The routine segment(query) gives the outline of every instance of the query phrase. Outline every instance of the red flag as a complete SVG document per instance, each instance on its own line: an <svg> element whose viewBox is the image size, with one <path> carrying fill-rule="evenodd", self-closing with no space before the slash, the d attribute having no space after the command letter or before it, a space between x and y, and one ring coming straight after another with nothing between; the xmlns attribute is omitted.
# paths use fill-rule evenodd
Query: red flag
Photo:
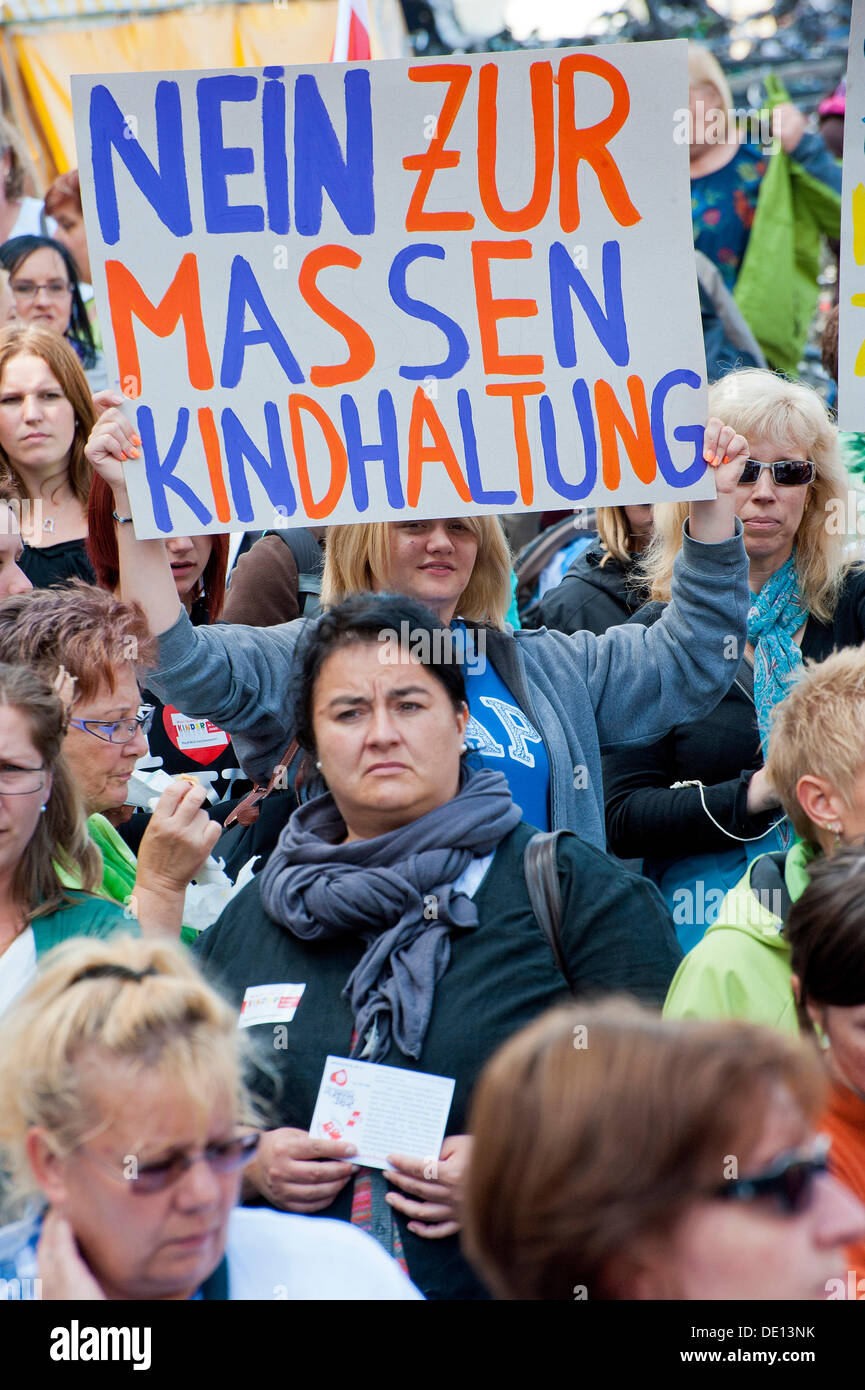
<svg viewBox="0 0 865 1390"><path fill-rule="evenodd" d="M368 0L339 0L336 31L331 61L371 60L371 55L369 34Z"/></svg>

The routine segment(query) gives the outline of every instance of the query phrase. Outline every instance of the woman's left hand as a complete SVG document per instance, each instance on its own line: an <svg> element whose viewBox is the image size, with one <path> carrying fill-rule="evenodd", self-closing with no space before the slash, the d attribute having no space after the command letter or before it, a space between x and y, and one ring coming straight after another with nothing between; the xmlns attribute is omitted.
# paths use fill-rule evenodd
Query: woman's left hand
<svg viewBox="0 0 865 1390"><path fill-rule="evenodd" d="M704 433L703 456L706 463L714 470L717 495L715 499L691 501L689 505L689 531L692 539L705 543L717 543L728 539L735 534L735 510L737 485L748 453L748 444L746 439L716 417L712 417L707 422Z"/></svg>
<svg viewBox="0 0 865 1390"><path fill-rule="evenodd" d="M716 487L718 495L735 493L749 450L748 441L730 426L726 425L716 417L711 417L705 426L703 455L705 460L714 470Z"/></svg>
<svg viewBox="0 0 865 1390"><path fill-rule="evenodd" d="M402 1191L398 1193L389 1193L386 1199L393 1208L408 1218L408 1230L425 1238L438 1239L457 1234L461 1225L461 1209L472 1144L471 1135L456 1135L445 1138L438 1160L412 1158L396 1154L387 1156L391 1167L383 1175Z"/></svg>
<svg viewBox="0 0 865 1390"><path fill-rule="evenodd" d="M106 1296L79 1253L71 1226L68 1220L55 1210L50 1210L44 1220L37 1248L38 1267L43 1300L62 1301L105 1300Z"/></svg>

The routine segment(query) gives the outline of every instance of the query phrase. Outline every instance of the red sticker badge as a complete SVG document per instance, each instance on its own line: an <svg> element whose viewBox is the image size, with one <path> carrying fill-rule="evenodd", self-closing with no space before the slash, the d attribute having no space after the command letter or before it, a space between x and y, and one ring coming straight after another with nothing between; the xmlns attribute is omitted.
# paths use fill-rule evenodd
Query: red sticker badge
<svg viewBox="0 0 865 1390"><path fill-rule="evenodd" d="M166 733L173 746L193 761L206 766L219 758L230 742L229 735L209 720L188 717L171 705L163 707L163 722Z"/></svg>

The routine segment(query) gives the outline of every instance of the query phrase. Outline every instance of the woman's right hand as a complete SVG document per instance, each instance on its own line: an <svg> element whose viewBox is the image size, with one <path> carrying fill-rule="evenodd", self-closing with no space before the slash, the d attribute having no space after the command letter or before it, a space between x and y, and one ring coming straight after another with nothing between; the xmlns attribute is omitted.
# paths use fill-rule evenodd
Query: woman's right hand
<svg viewBox="0 0 865 1390"><path fill-rule="evenodd" d="M208 815L205 809L206 790L200 782L177 776L160 796L141 841L137 858L137 881L146 878L149 884L184 891L206 861L220 836L222 827Z"/></svg>
<svg viewBox="0 0 865 1390"><path fill-rule="evenodd" d="M125 495L126 489L122 465L127 459L139 457L141 442L133 423L129 421L120 406L127 399L115 392L111 398L114 403L104 410L94 425L85 448L85 454L95 471L108 483L115 495L119 494ZM108 393L102 393L106 403L109 398Z"/></svg>
<svg viewBox="0 0 865 1390"><path fill-rule="evenodd" d="M69 1221L53 1208L47 1214L43 1222L37 1249L37 1260L43 1300L58 1301L105 1300L105 1294L81 1256Z"/></svg>
<svg viewBox="0 0 865 1390"><path fill-rule="evenodd" d="M271 1204L284 1210L302 1213L316 1212L329 1207L358 1168L345 1160L356 1153L356 1148L347 1142L312 1138L308 1132L293 1128L283 1128L263 1133L255 1159L245 1170L245 1176Z"/></svg>

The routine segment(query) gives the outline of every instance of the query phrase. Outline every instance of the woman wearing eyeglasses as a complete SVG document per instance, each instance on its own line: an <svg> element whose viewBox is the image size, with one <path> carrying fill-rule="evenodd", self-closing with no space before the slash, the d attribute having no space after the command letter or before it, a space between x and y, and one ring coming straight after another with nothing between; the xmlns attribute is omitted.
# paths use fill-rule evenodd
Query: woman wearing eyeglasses
<svg viewBox="0 0 865 1390"><path fill-rule="evenodd" d="M856 537L855 505L849 518L849 481L839 458L837 431L816 391L758 368L731 373L709 389L710 406L749 438L749 453L736 490L736 512L743 525L752 602L744 651L733 639L726 656L739 669L732 685L717 707L701 720L679 725L652 746L610 754L603 764L609 846L622 858L644 857L644 871L659 884L671 908L683 948L689 951L712 923L725 893L740 879L754 856L789 846L792 837L763 766L772 711L805 659L822 660L835 648L861 644L865 638L865 573L847 548ZM655 506L655 536L644 564L654 600L630 620L652 625L668 600L682 512L676 503Z"/></svg>
<svg viewBox="0 0 865 1390"><path fill-rule="evenodd" d="M167 944L118 939L109 943L71 942L46 959L43 972L0 1028L4 1064L0 1087L0 1166L11 1176L5 1207L21 1219L0 1231L0 1278L42 1281L41 1296L48 1300L207 1300L418 1299L417 1290L372 1239L344 1224L236 1207L243 1168L254 1155L259 1135L250 1132L235 1012L204 983L181 949Z"/></svg>
<svg viewBox="0 0 865 1390"><path fill-rule="evenodd" d="M75 582L64 588L32 590L0 601L0 659L31 667L53 683L59 672L64 673L63 694L68 706L68 730L63 746L64 757L86 811L91 838L103 854L103 893L122 904L128 904L145 931L180 932L186 889L214 846L221 830L202 809L205 794L202 786L175 780L162 794L138 846L137 859L115 829L127 799L128 784L137 760L148 752L147 733L153 711L142 709L134 662L146 664L153 647L142 612L95 587Z"/></svg>
<svg viewBox="0 0 865 1390"><path fill-rule="evenodd" d="M865 1237L865 1208L826 1171L826 1147L815 1135L824 1089L819 1064L801 1042L743 1023L667 1023L630 1001L610 1000L596 1005L561 1008L546 1014L507 1042L486 1067L475 1093L471 1117L474 1145L465 1206L465 1249L481 1275L500 1298L538 1300L822 1300L846 1269L845 1245Z"/></svg>
<svg viewBox="0 0 865 1390"><path fill-rule="evenodd" d="M74 350L56 332L35 324L15 323L0 329L0 478L11 481L27 505L27 525L21 525L25 546L22 568L35 587L45 587L79 577L92 584L96 579L86 550L87 500L92 472L83 450L95 417L88 383Z"/></svg>
<svg viewBox="0 0 865 1390"><path fill-rule="evenodd" d="M45 680L24 667L0 665L0 1013L33 975L38 957L71 934L106 935L119 928L138 930L117 904L93 895L102 875L99 854L88 836L81 805L61 753L66 717L62 702ZM70 889L70 878L78 885Z"/></svg>
<svg viewBox="0 0 865 1390"><path fill-rule="evenodd" d="M791 909L784 933L790 948L799 1023L804 1035L820 1042L819 1052L831 1083L828 1101L820 1126L832 1141L830 1164L837 1176L861 1200L865 1201L865 978L865 855L860 837L859 845L839 849L834 856L812 867L809 885ZM837 1296L865 1299L865 1236L848 1251L848 1268L855 1271L855 1281L839 1289Z"/></svg>
<svg viewBox="0 0 865 1390"><path fill-rule="evenodd" d="M11 289L18 318L44 327L64 337L75 351L85 372L91 391L98 391L107 387L107 374L103 355L96 346L91 323L81 294L79 268L66 246L50 237L28 235L14 237L0 246L0 265L9 272Z"/></svg>

